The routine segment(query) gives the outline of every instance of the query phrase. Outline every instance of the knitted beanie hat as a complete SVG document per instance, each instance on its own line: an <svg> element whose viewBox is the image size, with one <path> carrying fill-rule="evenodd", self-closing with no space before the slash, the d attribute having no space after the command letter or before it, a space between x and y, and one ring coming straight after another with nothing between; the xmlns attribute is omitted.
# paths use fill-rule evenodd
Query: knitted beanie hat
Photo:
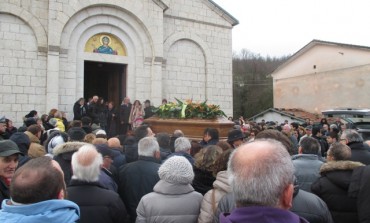
<svg viewBox="0 0 370 223"><path fill-rule="evenodd" d="M191 184L194 178L194 175L193 168L189 161L185 158L181 156L173 156L166 160L160 167L158 171L158 172L160 179L173 184Z"/></svg>

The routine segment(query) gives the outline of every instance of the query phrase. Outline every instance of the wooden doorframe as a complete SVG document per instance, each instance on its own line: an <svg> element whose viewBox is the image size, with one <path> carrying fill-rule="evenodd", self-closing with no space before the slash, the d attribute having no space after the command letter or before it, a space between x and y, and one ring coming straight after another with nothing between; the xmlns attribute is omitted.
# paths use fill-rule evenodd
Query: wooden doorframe
<svg viewBox="0 0 370 223"><path fill-rule="evenodd" d="M84 97L87 99L94 95L103 96L106 101L114 101L115 106L119 105L127 93L127 64L110 63L93 61L84 60ZM99 86L99 84L104 84L104 86ZM87 75L93 75L89 77Z"/></svg>

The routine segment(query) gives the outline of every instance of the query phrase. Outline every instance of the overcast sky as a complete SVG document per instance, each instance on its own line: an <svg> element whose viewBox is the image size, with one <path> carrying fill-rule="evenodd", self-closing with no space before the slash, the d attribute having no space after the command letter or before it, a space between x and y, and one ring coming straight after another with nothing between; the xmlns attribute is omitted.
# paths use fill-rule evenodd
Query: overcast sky
<svg viewBox="0 0 370 223"><path fill-rule="evenodd" d="M355 0L351 1L347 0L213 0L240 21L239 24L233 28L233 51L239 51L244 48L249 50L262 56L280 56L293 54L314 39L357 45L370 46L370 0Z"/></svg>

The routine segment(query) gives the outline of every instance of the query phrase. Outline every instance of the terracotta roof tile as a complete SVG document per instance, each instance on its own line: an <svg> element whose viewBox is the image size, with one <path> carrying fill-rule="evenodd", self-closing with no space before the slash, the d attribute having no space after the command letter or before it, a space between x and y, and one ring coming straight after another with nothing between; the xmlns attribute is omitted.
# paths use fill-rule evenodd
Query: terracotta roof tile
<svg viewBox="0 0 370 223"><path fill-rule="evenodd" d="M320 121L324 116L321 114L315 113L311 113L298 108L284 109L286 108L275 108L275 110L289 114L298 118L305 119L307 119L308 118L316 123L320 122ZM335 119L331 118L327 118L328 122L330 123L335 122Z"/></svg>

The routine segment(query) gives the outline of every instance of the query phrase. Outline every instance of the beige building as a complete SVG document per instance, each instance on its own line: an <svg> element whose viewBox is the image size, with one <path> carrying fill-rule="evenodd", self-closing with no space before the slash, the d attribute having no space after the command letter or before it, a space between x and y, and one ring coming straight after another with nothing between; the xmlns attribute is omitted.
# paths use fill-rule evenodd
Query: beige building
<svg viewBox="0 0 370 223"><path fill-rule="evenodd" d="M232 114L232 28L239 22L211 0L37 0L1 0L0 5L0 114L14 120L16 124L20 124L23 116L33 109L46 114L52 107L67 112L69 118L72 118L72 108L75 101L81 97L87 98L96 94L118 104L125 96L142 101L149 98L158 106L162 99L174 100L175 97L181 99L207 100L211 103L219 104L227 114Z"/></svg>
<svg viewBox="0 0 370 223"><path fill-rule="evenodd" d="M323 110L334 108L370 108L370 47L360 46L315 40L313 40L296 53L285 63L279 67L271 74L273 78L274 108L286 108L284 109L297 108L310 112L319 113Z"/></svg>

